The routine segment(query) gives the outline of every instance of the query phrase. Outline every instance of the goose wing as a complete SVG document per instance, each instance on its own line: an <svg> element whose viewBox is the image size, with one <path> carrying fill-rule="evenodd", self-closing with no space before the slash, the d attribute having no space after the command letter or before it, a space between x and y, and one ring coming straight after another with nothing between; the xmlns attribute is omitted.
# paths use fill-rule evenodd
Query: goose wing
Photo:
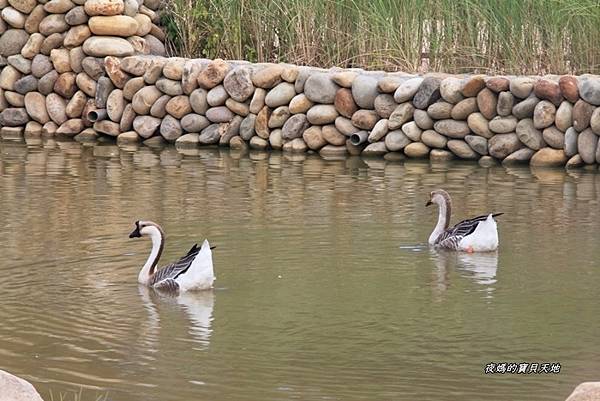
<svg viewBox="0 0 600 401"><path fill-rule="evenodd" d="M196 256L197 256L201 248L197 244L193 244L195 245L188 251L188 253L177 261L166 266L157 271L153 276L151 280L151 286L158 286L162 282L166 280L174 280L180 275L184 273L188 270ZM170 285L167 282L163 283L168 286Z"/></svg>
<svg viewBox="0 0 600 401"><path fill-rule="evenodd" d="M474 232L480 222L484 221L488 218L489 214L469 219L464 220L451 227L441 234L436 241L436 245L446 248L453 249L457 249L460 242L463 238ZM493 218L501 215L504 213L491 214Z"/></svg>

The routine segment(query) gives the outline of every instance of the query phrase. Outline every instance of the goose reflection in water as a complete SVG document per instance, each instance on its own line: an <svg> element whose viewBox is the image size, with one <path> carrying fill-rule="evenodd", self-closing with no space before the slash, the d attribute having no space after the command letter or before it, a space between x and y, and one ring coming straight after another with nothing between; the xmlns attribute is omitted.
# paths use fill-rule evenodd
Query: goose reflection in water
<svg viewBox="0 0 600 401"><path fill-rule="evenodd" d="M212 333L213 310L214 308L215 296L213 291L194 292L175 294L167 292L160 292L140 285L138 288L144 306L148 313L148 324L141 328L142 334L147 340L146 345L154 347L158 341L160 326L160 315L158 307L165 304L171 307L175 306L185 311L190 324L188 332L192 337L191 341L201 346L195 349L205 349L209 346Z"/></svg>
<svg viewBox="0 0 600 401"><path fill-rule="evenodd" d="M467 277L473 280L474 282L483 286L482 290L487 292L487 297L491 298L495 283L497 282L498 252L475 253L455 252L431 249L431 257L436 267L436 292L445 292L449 286L449 275L450 271L455 270L459 272L462 277Z"/></svg>

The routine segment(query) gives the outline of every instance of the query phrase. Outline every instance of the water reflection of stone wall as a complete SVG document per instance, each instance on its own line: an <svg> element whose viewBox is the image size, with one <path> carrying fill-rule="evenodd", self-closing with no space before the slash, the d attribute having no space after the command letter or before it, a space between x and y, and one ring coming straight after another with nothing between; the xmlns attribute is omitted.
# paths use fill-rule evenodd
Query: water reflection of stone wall
<svg viewBox="0 0 600 401"><path fill-rule="evenodd" d="M444 74L414 75L361 70L323 69L282 64L251 64L247 62L199 59L164 58L164 34L157 25L160 13L157 1L114 0L74 1L53 0L45 4L26 1L3 1L0 23L0 121L3 136L70 136L83 141L109 136L120 142L154 144L174 141L178 147L223 146L238 149L279 149L294 153L317 152L326 157L351 155L382 156L387 159L428 158L435 160L461 159L476 160L485 165L500 161L507 164L529 163L533 165L576 167L600 163L600 79L590 76L505 77L501 76L451 76Z"/></svg>

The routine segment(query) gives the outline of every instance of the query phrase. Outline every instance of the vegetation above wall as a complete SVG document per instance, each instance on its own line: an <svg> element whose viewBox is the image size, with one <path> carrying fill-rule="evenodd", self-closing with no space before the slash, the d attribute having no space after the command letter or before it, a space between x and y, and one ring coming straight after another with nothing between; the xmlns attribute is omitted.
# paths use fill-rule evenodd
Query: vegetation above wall
<svg viewBox="0 0 600 401"><path fill-rule="evenodd" d="M600 9L596 0L401 0L288 0L284 1L266 0L173 0L164 3L167 12L163 16L163 24L167 27L174 53L188 57L242 59L254 62L287 62L300 65L354 67L415 72L436 71L452 73L475 72L491 74L581 74L600 71Z"/></svg>

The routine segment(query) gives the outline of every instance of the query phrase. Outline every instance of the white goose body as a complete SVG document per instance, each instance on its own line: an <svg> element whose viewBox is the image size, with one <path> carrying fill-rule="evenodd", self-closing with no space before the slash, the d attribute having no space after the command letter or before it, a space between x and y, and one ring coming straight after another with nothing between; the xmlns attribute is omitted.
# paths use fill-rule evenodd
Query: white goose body
<svg viewBox="0 0 600 401"><path fill-rule="evenodd" d="M494 217L501 215L503 213L484 215L462 221L449 228L449 224L451 215L451 199L448 193L443 190L432 191L430 200L426 206L436 203L439 209L438 221L434 229L429 238L429 244L438 248L470 252L487 252L496 250L498 247L498 238L497 225Z"/></svg>
<svg viewBox="0 0 600 401"><path fill-rule="evenodd" d="M180 292L211 289L215 280L213 267L211 246L206 239L200 248L195 244L188 253L177 261L157 270L157 265L164 247L164 234L161 228L155 223L148 221L137 221L135 230L128 236L131 238L149 236L152 241L152 250L147 260L138 275L138 283L160 290Z"/></svg>

